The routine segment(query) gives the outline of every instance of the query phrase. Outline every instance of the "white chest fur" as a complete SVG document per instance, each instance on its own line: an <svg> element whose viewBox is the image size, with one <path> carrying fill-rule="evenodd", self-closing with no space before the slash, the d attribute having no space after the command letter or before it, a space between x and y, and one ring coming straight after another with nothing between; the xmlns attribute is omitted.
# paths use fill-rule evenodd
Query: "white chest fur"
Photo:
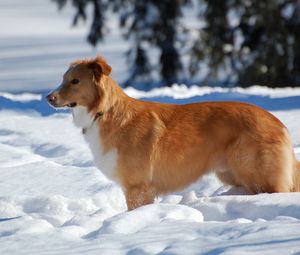
<svg viewBox="0 0 300 255"><path fill-rule="evenodd" d="M90 148L93 155L94 161L97 168L100 169L103 174L108 178L116 181L115 175L116 171L117 161L117 150L115 149L104 153L98 124L96 123L90 115L85 107L77 106L79 107L74 108L72 113L73 117L74 123L77 127L84 128L85 130L84 137Z"/></svg>

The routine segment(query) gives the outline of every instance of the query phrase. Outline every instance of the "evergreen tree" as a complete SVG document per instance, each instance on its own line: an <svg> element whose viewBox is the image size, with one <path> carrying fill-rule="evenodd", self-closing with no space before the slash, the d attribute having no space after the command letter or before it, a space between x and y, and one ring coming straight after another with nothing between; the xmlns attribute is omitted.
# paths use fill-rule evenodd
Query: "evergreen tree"
<svg viewBox="0 0 300 255"><path fill-rule="evenodd" d="M203 16L207 25L201 33L193 48L193 57L190 68L193 72L197 71L197 61L208 59L210 70L209 76L217 80L220 79L218 71L229 70L228 75L230 77L240 85L245 86L256 84L271 86L288 86L299 85L300 81L300 68L299 61L300 49L299 44L300 40L299 36L300 26L300 1L296 0L281 0L259 1L249 0L245 1L241 0L229 0L225 1L219 0L200 0L200 4L206 5L205 11Z"/></svg>
<svg viewBox="0 0 300 255"><path fill-rule="evenodd" d="M196 77L201 63L205 63L208 68L207 76L204 81L218 83L236 84L244 86L255 84L271 86L291 86L300 84L300 0L268 0L264 1L246 0L198 0L198 4L201 8L199 18L205 25L199 29L199 36L195 39L191 38L184 43L194 45L186 50L190 60L189 66L190 74ZM128 55L131 65L131 74L127 84L138 81L144 81L151 76L152 71L159 72L163 81L168 85L178 80L183 71L181 50L178 45L179 37L183 31L189 31L182 16L182 9L190 4L191 0L52 0L58 3L61 8L65 5L67 1L72 1L76 11L73 24L77 25L78 19L87 19L86 8L88 4L93 5L93 20L88 37L89 42L94 46L103 39L107 32L105 16L108 10L116 12L120 18L120 23L125 39L130 41L131 45ZM149 60L149 49L159 49L158 59L154 60L151 55L152 65Z"/></svg>
<svg viewBox="0 0 300 255"><path fill-rule="evenodd" d="M109 2L109 0L105 1L101 0L71 0L74 7L76 11L73 21L73 26L76 26L79 20L81 19L85 21L87 20L87 16L86 11L88 5L91 4L93 5L93 16L91 25L88 36L87 37L88 42L94 46L99 42L103 40L106 33L105 20L105 13L108 8ZM51 0L58 4L59 9L61 9L66 5L68 1L66 0Z"/></svg>
<svg viewBox="0 0 300 255"><path fill-rule="evenodd" d="M89 3L93 4L94 15L92 25L88 36L88 40L92 45L96 45L99 41L103 39L105 32L105 11L109 8L119 14L120 20L120 25L124 33L124 37L132 42L132 46L128 53L131 64L132 62L131 74L126 84L130 84L132 81L143 80L151 74L151 70L156 68L156 66L160 66L160 74L166 85L170 85L177 80L178 75L181 66L180 57L178 50L175 44L177 39L177 28L182 6L188 3L188 0L117 0L113 1L93 0L72 0L74 6L77 11L73 24L76 25L79 18L86 20L86 8ZM147 52L151 46L159 49L160 55L157 65L150 66ZM61 8L66 4L67 0L55 0Z"/></svg>
<svg viewBox="0 0 300 255"><path fill-rule="evenodd" d="M181 11L182 7L188 4L189 0L166 0L162 1L158 0L122 0L120 1L114 1L115 5L115 9L120 15L120 23L125 35L125 39L131 39L133 43L132 48L129 53L135 52L134 58L131 62L135 63L132 74L129 79L129 83L134 80L139 76L142 77L150 73L152 69L156 70L157 65L165 85L170 85L178 79L178 76L181 70L181 64L179 50L175 45L178 38L178 29L179 19L182 15ZM150 47L159 49L160 54L158 64L150 66L147 52ZM142 59L138 66L138 59Z"/></svg>

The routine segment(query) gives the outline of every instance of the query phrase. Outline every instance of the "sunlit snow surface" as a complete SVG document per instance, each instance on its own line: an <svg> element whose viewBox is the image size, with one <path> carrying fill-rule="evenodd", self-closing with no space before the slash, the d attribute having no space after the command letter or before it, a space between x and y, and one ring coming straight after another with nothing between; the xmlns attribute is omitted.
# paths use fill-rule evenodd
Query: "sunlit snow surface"
<svg viewBox="0 0 300 255"><path fill-rule="evenodd" d="M128 75L124 52L128 46L124 42L111 19L109 24L110 34L105 43L94 50L84 42L85 28L69 29L73 12L69 7L59 14L51 1L30 0L1 0L0 9L0 177L0 254L8 255L23 254L109 254L121 254L138 255L143 254L202 254L209 255L300 254L300 193L248 195L244 190L225 187L212 175L206 176L185 190L157 198L156 203L126 213L125 199L119 186L108 180L95 168L88 148L81 136L81 132L73 126L69 111L56 111L48 106L44 99L45 95L58 84L69 62L77 58L94 56L97 52L102 53L113 67L113 77L118 81L124 80ZM146 92L127 87L126 92L133 97L162 102L179 103L214 100L237 100L256 104L270 111L280 118L290 131L298 160L300 157L300 89L271 89L254 86L247 89L236 88L232 89L177 85L171 87L153 90Z"/></svg>
<svg viewBox="0 0 300 255"><path fill-rule="evenodd" d="M0 100L0 185L0 254L239 254L295 254L300 251L300 193L248 195L244 190L225 187L212 175L205 176L200 181L183 191L159 197L153 205L149 205L130 212L126 212L125 199L119 186L108 180L94 167L90 153L78 129L73 126L70 113L50 111L44 116L34 109L50 108L46 105L41 94L29 94L25 97L18 94L5 93L0 95L5 98L6 102ZM299 102L298 89L291 94L288 89L280 92L264 88L240 89L236 91L226 91L220 88L188 88L175 85L170 88L152 91L145 93L130 88L125 91L135 98L141 96L149 100L179 102L202 101L208 96L218 99L222 96L227 100L249 101L259 99L267 104L267 108L280 107L284 110L273 111L284 123L290 131L298 158L300 154L300 130L299 126L300 105L290 104L295 96ZM14 103L19 103L20 108L9 108ZM282 105L276 105L276 99L282 100ZM182 96L183 92L177 93L183 89L188 96ZM181 94L182 101L176 99ZM271 98L276 93L276 98Z"/></svg>

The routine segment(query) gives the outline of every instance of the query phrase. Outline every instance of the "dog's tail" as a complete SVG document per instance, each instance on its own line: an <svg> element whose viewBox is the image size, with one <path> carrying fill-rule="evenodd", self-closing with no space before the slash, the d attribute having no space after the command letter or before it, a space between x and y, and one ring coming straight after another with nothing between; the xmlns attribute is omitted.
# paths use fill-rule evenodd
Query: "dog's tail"
<svg viewBox="0 0 300 255"><path fill-rule="evenodd" d="M295 159L295 164L294 179L294 191L296 192L300 192L300 162L296 160Z"/></svg>

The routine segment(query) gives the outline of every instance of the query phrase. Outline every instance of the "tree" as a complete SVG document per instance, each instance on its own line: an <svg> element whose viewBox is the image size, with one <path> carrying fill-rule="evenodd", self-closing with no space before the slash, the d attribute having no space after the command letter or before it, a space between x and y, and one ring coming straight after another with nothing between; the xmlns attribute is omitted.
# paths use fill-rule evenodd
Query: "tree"
<svg viewBox="0 0 300 255"><path fill-rule="evenodd" d="M127 54L132 63L131 74L126 84L129 84L141 77L148 77L152 68L149 63L149 59L147 52L152 47L158 48L160 52L159 63L161 77L166 85L170 85L176 81L181 67L180 55L176 46L177 36L177 27L179 19L181 15L181 9L183 5L188 3L188 0L166 0L162 1L158 0L118 0L114 1L92 0L71 0L76 10L76 12L73 24L75 25L81 17L84 21L87 18L86 11L88 4L93 4L94 15L92 25L88 36L88 40L93 46L103 39L105 31L105 11L109 10L118 13L120 18L120 26L124 33L124 38L133 42L131 48ZM68 0L55 0L62 9L66 4Z"/></svg>
<svg viewBox="0 0 300 255"><path fill-rule="evenodd" d="M227 81L234 81L243 86L257 84L271 86L292 86L299 85L300 81L300 62L299 64L300 49L299 45L300 39L300 2L296 0L274 0L270 1L216 0L212 1L206 0L200 0L200 3L206 5L205 12L202 14L207 25L201 32L198 39L193 46L193 58L190 69L194 72L197 70L197 61L207 59L211 70L209 76L215 79L219 79L219 71L229 70L228 75L233 80L227 79Z"/></svg>
<svg viewBox="0 0 300 255"><path fill-rule="evenodd" d="M237 84L244 86L255 84L271 86L294 86L300 84L300 0L268 0L264 1L246 0L198 0L197 4L200 8L199 22L206 24L199 29L197 38L185 38L185 44L193 46L185 49L189 59L189 69L190 77L200 78L202 83ZM94 46L103 39L107 32L106 27L106 16L108 12L116 11L120 20L120 26L124 34L124 38L130 41L132 46L127 55L131 64L131 74L126 84L131 84L135 81L148 79L153 71L159 71L161 77L165 84L169 85L181 79L183 75L185 66L181 63L183 55L180 47L180 36L190 30L182 13L183 8L191 6L196 1L186 0L81 0L53 0L62 8L68 1L72 1L76 11L73 23L75 26L80 18L87 19L86 8L88 4L93 4L93 20L87 40ZM150 63L149 56L150 49L158 49L159 53L157 64ZM198 75L200 66L203 62L207 67L208 72L205 77Z"/></svg>
<svg viewBox="0 0 300 255"><path fill-rule="evenodd" d="M89 4L93 4L93 17L91 26L87 38L88 42L94 46L98 43L103 40L105 33L106 35L105 26L105 13L107 10L109 5L109 1L87 0L70 0L76 11L72 24L75 26L77 25L79 20L81 19L85 21L86 21L87 17L86 9ZM58 4L59 9L62 9L67 4L68 0L51 0Z"/></svg>

